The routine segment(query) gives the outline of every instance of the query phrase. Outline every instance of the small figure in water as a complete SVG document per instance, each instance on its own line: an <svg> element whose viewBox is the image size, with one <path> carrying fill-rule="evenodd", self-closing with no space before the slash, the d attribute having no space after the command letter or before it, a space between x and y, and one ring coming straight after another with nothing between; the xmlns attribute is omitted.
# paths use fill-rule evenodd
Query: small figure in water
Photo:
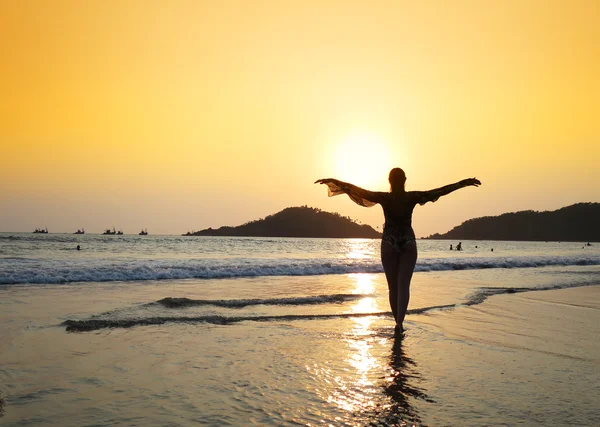
<svg viewBox="0 0 600 427"><path fill-rule="evenodd" d="M77 245L76 250L79 250L77 251L81 250L80 245Z"/></svg>
<svg viewBox="0 0 600 427"><path fill-rule="evenodd" d="M462 249L462 242L458 242L460 243L456 246L456 250L458 251L461 251Z"/></svg>
<svg viewBox="0 0 600 427"><path fill-rule="evenodd" d="M493 250L495 249L491 248L491 252L495 251Z"/></svg>
<svg viewBox="0 0 600 427"><path fill-rule="evenodd" d="M417 258L417 247L415 234L412 228L412 214L415 206L437 201L439 198L459 189L469 186L478 186L482 184L477 178L469 178L450 185L427 191L405 191L406 176L404 171L399 168L393 168L389 174L390 192L369 191L349 183L330 178L317 180L315 183L328 185L328 196L347 194L353 202L365 207L370 207L378 204L382 205L385 221L381 246L381 258L389 290L389 300L396 323L395 330L397 334L401 334L410 296L410 284Z"/></svg>
<svg viewBox="0 0 600 427"><path fill-rule="evenodd" d="M453 246L451 243L450 246L449 250L453 251L451 250L453 250Z"/></svg>

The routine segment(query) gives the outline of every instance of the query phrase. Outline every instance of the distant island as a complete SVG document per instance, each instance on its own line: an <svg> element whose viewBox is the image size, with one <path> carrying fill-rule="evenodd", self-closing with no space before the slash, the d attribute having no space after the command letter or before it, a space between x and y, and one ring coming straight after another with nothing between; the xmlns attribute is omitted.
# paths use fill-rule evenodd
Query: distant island
<svg viewBox="0 0 600 427"><path fill-rule="evenodd" d="M208 228L200 231L188 232L182 236L241 236L264 237L303 237L326 238L378 238L382 235L369 225L361 225L349 218L335 213L326 212L319 209L303 206L301 207L290 207L259 220L251 221L239 226L223 226L217 229Z"/></svg>
<svg viewBox="0 0 600 427"><path fill-rule="evenodd" d="M435 233L426 239L478 240L542 241L557 241L600 242L600 203L579 203L553 211L546 211L540 212L531 210L486 217L476 218L468 220L444 234Z"/></svg>

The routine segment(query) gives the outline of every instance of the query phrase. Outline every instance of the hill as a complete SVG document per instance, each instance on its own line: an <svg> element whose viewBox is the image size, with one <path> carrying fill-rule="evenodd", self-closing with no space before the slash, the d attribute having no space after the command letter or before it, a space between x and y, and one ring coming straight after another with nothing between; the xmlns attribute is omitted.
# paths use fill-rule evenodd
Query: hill
<svg viewBox="0 0 600 427"><path fill-rule="evenodd" d="M310 237L333 238L379 238L381 234L368 225L360 225L348 217L344 217L336 213L331 213L304 206L302 207L289 207L277 213L258 220L252 221L236 227L224 226L217 229L210 228L194 232L188 232L183 236L242 236L265 237Z"/></svg>
<svg viewBox="0 0 600 427"><path fill-rule="evenodd" d="M531 210L512 213L507 213L497 216L476 218L468 220L444 234L435 234L426 238L430 239L479 240L545 241L570 241L587 242L591 241L600 242L600 203L579 203L553 211L546 211L540 212Z"/></svg>

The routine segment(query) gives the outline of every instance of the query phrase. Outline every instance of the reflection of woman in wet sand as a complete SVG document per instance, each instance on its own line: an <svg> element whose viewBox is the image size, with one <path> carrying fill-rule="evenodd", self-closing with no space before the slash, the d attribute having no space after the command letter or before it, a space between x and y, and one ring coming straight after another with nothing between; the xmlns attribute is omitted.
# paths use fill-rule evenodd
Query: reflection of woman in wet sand
<svg viewBox="0 0 600 427"><path fill-rule="evenodd" d="M362 206L369 207L379 203L382 207L385 219L381 250L381 258L388 284L390 305L396 322L396 332L401 333L403 329L402 325L407 310L410 293L410 283L417 258L417 248L415 234L412 228L412 212L417 203L422 205L428 202L434 202L440 197L467 186L477 186L482 183L473 177L437 189L426 191L405 191L406 175L402 169L395 168L390 171L389 178L391 192L375 192L366 190L349 183L330 178L318 180L314 183L327 184L330 196L346 193L356 203Z"/></svg>
<svg viewBox="0 0 600 427"><path fill-rule="evenodd" d="M417 384L421 378L419 373L416 369L416 363L404 353L402 337L398 336L394 340L391 357L389 362L392 378L387 378L384 388L384 394L388 396L391 400L391 404L387 409L387 413L379 415L380 421L384 421L386 425L404 425L408 420L411 424L423 425L416 408L411 405L410 398L420 399L433 404L433 401L426 393L424 389L420 388Z"/></svg>

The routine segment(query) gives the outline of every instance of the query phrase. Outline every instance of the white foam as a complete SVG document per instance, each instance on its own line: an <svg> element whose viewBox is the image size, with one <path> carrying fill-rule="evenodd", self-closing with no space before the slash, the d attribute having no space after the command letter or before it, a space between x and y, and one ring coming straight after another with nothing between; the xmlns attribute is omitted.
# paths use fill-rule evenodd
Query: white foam
<svg viewBox="0 0 600 427"><path fill-rule="evenodd" d="M339 258L322 260L313 258L291 259L284 258L266 259L237 258L219 259L106 260L96 259L46 260L19 259L13 258L0 258L0 284L47 284L77 282L100 282L180 279L209 279L272 276L309 276L330 274L379 273L383 272L381 262L376 258L358 259ZM573 266L600 265L600 255L574 255L562 256L481 257L427 258L419 259L415 272L460 270L473 270L497 268L531 268L553 266Z"/></svg>

